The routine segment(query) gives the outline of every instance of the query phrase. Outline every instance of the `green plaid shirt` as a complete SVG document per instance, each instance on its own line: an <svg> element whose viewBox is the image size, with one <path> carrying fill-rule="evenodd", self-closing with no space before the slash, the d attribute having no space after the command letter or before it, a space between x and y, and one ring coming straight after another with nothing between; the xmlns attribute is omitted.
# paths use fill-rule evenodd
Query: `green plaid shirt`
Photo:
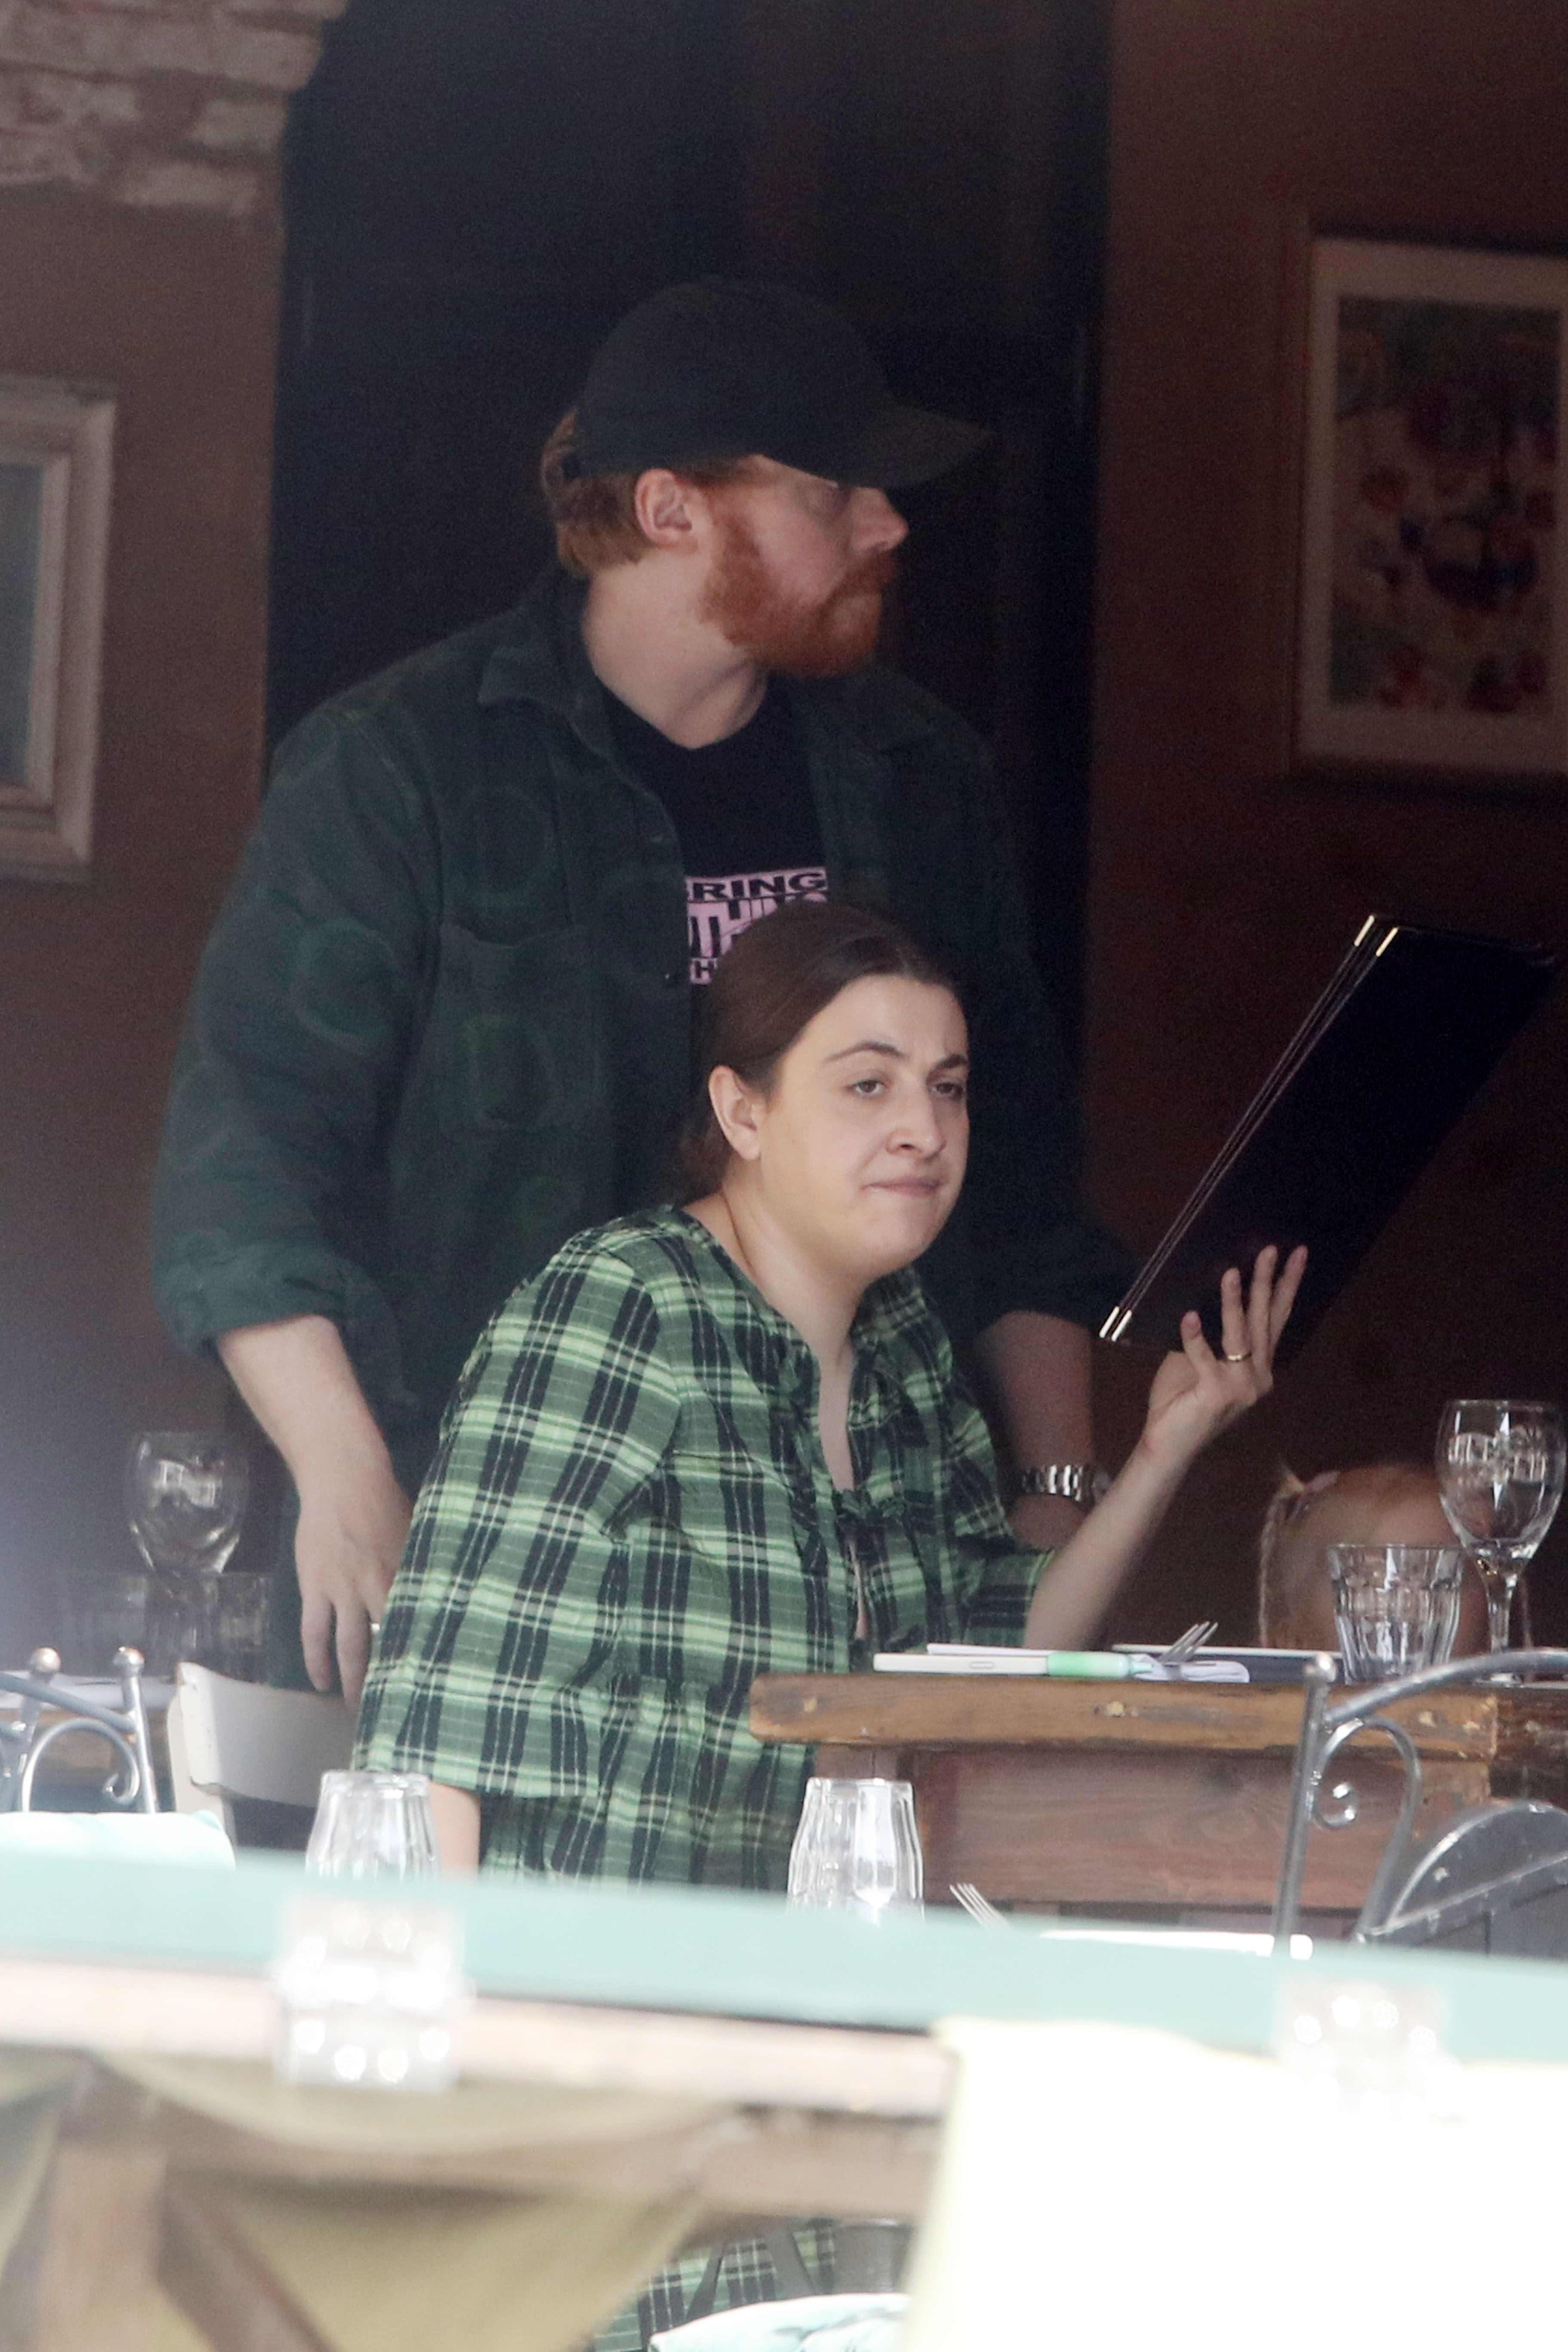
<svg viewBox="0 0 1568 2352"><path fill-rule="evenodd" d="M452 1403L384 1618L361 1720L362 1763L424 1772L480 1796L489 1865L562 1874L781 1889L809 1759L799 1748L762 1747L745 1725L751 1681L763 1671L845 1672L880 1651L951 1639L1017 1640L1041 1560L1007 1529L984 1422L955 1378L946 1336L912 1272L874 1285L858 1315L848 1426L855 1489L835 1490L816 1434L817 1367L810 1350L693 1217L666 1209L581 1234L512 1296L480 1339ZM869 1639L855 1637L862 1597Z"/></svg>

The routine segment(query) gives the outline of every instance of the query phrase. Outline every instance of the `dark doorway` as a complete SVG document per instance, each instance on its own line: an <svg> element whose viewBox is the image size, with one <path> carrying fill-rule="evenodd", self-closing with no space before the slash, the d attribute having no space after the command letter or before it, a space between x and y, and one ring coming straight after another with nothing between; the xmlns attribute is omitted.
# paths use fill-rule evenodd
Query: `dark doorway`
<svg viewBox="0 0 1568 2352"><path fill-rule="evenodd" d="M647 291L710 270L788 277L847 309L879 352L900 394L991 424L996 439L984 458L904 500L912 524L892 654L993 740L1035 888L1040 951L1070 1039L1078 1023L1086 803L1092 544L1094 361L1100 289L1106 79L1100 0L356 0L329 36L319 74L294 103L285 156L288 252L279 405L269 704L275 736L326 695L514 599L549 550L531 481L538 449L609 323Z"/></svg>

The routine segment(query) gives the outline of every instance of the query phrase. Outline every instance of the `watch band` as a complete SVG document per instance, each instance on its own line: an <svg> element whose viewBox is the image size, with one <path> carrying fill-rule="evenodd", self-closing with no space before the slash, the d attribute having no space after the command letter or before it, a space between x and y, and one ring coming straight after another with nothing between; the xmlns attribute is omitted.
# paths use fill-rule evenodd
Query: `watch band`
<svg viewBox="0 0 1568 2352"><path fill-rule="evenodd" d="M1061 1462L1023 1468L1018 1476L1018 1491L1021 1496L1055 1497L1068 1500L1077 1507L1087 1510L1101 1499L1111 1483L1110 1473L1094 1462Z"/></svg>

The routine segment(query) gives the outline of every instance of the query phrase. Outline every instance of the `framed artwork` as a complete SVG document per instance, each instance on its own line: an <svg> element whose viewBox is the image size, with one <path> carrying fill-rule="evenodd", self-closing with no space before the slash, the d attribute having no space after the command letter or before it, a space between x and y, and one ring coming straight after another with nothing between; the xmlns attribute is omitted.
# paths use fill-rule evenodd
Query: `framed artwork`
<svg viewBox="0 0 1568 2352"><path fill-rule="evenodd" d="M86 872L90 852L114 411L113 396L105 387L0 375L0 874L68 877Z"/></svg>
<svg viewBox="0 0 1568 2352"><path fill-rule="evenodd" d="M1517 775L1568 774L1568 532L1559 529L1559 444L1568 349L1568 260L1326 237L1312 243L1297 719L1299 760Z"/></svg>

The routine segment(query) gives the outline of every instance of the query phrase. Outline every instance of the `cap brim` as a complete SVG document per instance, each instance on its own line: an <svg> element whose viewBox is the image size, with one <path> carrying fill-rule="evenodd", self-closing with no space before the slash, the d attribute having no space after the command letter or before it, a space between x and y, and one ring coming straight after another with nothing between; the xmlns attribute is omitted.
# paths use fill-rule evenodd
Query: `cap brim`
<svg viewBox="0 0 1568 2352"><path fill-rule="evenodd" d="M947 472L992 439L989 429L919 409L892 405L861 431L833 467L818 468L837 479L871 488L892 488L918 484Z"/></svg>

